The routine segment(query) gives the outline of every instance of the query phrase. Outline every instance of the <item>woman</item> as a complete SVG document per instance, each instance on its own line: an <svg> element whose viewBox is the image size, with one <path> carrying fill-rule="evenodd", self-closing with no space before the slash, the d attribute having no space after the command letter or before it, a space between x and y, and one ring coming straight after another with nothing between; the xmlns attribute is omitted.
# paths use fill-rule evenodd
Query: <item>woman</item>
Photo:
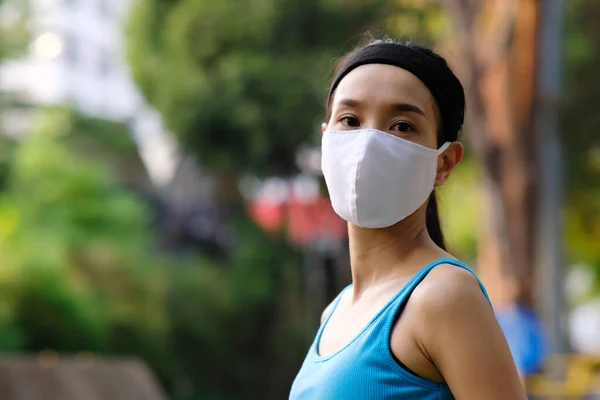
<svg viewBox="0 0 600 400"><path fill-rule="evenodd" d="M290 398L294 400L400 399L423 400L520 400L526 397L507 344L496 320L485 290L471 270L446 252L433 189L446 181L463 156L463 146L456 140L464 118L465 101L463 88L443 58L430 50L410 44L387 40L373 42L347 55L339 65L330 87L322 140L322 168L334 210L348 223L353 281L324 312L321 327L291 390Z"/></svg>

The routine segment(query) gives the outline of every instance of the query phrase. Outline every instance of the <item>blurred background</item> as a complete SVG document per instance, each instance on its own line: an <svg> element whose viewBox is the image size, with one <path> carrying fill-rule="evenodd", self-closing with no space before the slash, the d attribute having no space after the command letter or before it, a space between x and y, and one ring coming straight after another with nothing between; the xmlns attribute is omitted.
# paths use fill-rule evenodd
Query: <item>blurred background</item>
<svg viewBox="0 0 600 400"><path fill-rule="evenodd" d="M0 381L0 396L6 400L61 399L284 399L318 327L321 311L349 281L346 226L331 209L320 171L320 129L328 80L338 57L372 37L390 36L434 47L447 58L465 86L469 100L467 122L462 138L468 155L441 193L443 225L453 254L475 267L486 285L531 398L600 399L600 156L600 24L600 1L591 0L0 0Z"/></svg>

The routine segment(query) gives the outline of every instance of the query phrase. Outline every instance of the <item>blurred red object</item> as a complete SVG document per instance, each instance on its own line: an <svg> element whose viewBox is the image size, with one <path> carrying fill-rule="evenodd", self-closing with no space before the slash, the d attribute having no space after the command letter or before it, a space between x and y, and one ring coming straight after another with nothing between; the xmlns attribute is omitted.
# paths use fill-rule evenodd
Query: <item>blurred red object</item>
<svg viewBox="0 0 600 400"><path fill-rule="evenodd" d="M248 209L250 217L264 230L268 232L275 232L281 229L284 221L284 209L285 205L282 203L275 203L275 202L265 198L257 198L256 200L250 203Z"/></svg>
<svg viewBox="0 0 600 400"><path fill-rule="evenodd" d="M347 235L347 224L334 211L328 198L319 197L316 201L308 204L297 201L290 201L288 204L288 235L294 244L305 244L313 240L317 240L320 238L343 240Z"/></svg>
<svg viewBox="0 0 600 400"><path fill-rule="evenodd" d="M273 232L286 227L289 239L296 245L303 245L321 238L331 240L344 240L347 236L347 224L334 211L328 198L320 197L309 203L292 199L284 203L276 203L267 199L258 198L249 205L250 216L266 231Z"/></svg>

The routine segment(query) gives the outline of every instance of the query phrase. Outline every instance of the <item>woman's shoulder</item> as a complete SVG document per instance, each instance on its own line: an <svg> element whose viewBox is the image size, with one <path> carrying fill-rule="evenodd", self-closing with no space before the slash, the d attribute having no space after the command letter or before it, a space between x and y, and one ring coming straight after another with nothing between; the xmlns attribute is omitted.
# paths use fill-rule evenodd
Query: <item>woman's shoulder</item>
<svg viewBox="0 0 600 400"><path fill-rule="evenodd" d="M457 398L475 394L479 398L503 398L525 399L508 346L496 318L477 277L469 270L452 265L444 264L433 269L415 289L408 301L404 312L409 314L411 333L422 352L436 367Z"/></svg>
<svg viewBox="0 0 600 400"><path fill-rule="evenodd" d="M487 308L491 312L491 308L477 276L470 270L446 263L439 265L432 269L419 285L415 288L406 306L416 310L425 322L432 322L445 320L454 315L460 313L463 317L479 308Z"/></svg>

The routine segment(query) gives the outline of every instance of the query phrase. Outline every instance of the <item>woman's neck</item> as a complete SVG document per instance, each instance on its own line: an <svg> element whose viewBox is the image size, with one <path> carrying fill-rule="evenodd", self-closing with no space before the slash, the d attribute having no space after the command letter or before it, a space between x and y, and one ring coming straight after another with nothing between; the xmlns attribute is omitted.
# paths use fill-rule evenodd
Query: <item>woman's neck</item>
<svg viewBox="0 0 600 400"><path fill-rule="evenodd" d="M410 265L421 262L426 257L425 253L429 254L440 251L431 239L426 228L423 218L414 215L390 227L377 229L362 228L349 223L350 257L354 289L355 293L363 291L370 286L388 280L405 272L399 266L403 264Z"/></svg>

